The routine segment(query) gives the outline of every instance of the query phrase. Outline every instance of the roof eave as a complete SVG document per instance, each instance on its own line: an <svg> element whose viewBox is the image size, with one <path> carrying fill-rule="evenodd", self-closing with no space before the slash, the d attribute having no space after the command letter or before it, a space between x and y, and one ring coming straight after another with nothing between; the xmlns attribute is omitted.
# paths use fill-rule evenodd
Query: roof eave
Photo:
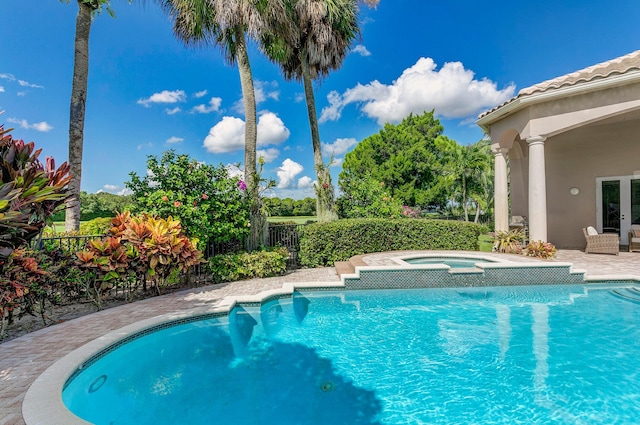
<svg viewBox="0 0 640 425"><path fill-rule="evenodd" d="M640 70L618 75L610 76L595 80L550 90L525 96L520 98L516 98L510 102L480 118L476 122L485 132L489 132L491 125L500 119L527 107L536 104L554 100L558 98L572 96L605 89L634 83L640 81Z"/></svg>

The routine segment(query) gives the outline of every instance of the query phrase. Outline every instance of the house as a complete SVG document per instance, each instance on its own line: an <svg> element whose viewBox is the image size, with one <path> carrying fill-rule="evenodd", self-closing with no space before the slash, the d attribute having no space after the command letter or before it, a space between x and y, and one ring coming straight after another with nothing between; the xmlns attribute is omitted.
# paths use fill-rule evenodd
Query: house
<svg viewBox="0 0 640 425"><path fill-rule="evenodd" d="M640 50L624 56L522 89L514 98L480 115L477 124L490 134L495 164L495 230L507 230L511 216L527 216L530 240L548 241L561 248L584 248L585 244L582 228L590 225L596 227L599 232L618 232L622 246L627 244L627 234L631 224L640 224Z"/></svg>

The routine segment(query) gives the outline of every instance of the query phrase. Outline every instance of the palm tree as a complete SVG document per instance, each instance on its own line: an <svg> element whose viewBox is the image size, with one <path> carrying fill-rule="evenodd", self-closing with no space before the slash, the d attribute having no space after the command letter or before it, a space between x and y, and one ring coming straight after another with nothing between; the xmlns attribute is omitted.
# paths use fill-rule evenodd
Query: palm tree
<svg viewBox="0 0 640 425"><path fill-rule="evenodd" d="M254 84L247 49L246 33L258 38L266 19L273 19L271 16L284 13L283 4L280 0L257 2L250 0L157 0L174 21L174 34L187 45L197 44L216 45L221 48L228 63L232 65L237 63L239 72L245 113L245 180L249 202L251 226L251 236L248 240L247 248L251 250L262 244L265 232L266 218L261 212L261 203L259 193L259 178L256 166L257 123Z"/></svg>
<svg viewBox="0 0 640 425"><path fill-rule="evenodd" d="M319 221L329 221L337 219L334 203L334 191L328 166L323 163L313 87L313 81L328 75L331 70L339 69L351 45L359 34L357 19L358 0L287 0L287 14L275 16L276 21L270 23L270 28L262 35L261 44L267 56L281 67L285 78L289 80L295 79L303 82L310 125L315 168L317 176L316 194L317 214ZM364 3L370 6L376 6L379 0L365 0Z"/></svg>

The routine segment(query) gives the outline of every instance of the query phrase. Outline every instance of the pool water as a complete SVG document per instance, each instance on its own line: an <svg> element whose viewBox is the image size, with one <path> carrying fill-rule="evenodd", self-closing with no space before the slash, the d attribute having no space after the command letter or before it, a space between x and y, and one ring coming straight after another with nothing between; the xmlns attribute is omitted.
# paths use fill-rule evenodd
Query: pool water
<svg viewBox="0 0 640 425"><path fill-rule="evenodd" d="M636 290L606 286L588 289L583 285L558 286L304 292L254 308L236 308L228 318L204 320L166 328L125 344L84 369L65 388L62 399L72 412L94 424L292 424L638 424L640 415L640 306Z"/></svg>
<svg viewBox="0 0 640 425"><path fill-rule="evenodd" d="M442 264L447 265L452 268L474 268L476 263L480 263L484 264L488 263L492 263L495 261L484 259L474 258L452 257L422 257L418 258L411 258L402 260L410 264L419 265Z"/></svg>

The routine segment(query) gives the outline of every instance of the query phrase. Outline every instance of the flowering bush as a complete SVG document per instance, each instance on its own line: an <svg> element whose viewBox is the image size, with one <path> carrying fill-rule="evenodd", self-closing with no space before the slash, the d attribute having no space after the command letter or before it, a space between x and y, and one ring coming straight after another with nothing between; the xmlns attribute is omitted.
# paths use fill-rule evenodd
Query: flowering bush
<svg viewBox="0 0 640 425"><path fill-rule="evenodd" d="M126 183L127 187L133 191L134 213L145 213L161 217L173 217L179 221L186 236L197 239L200 248L204 249L208 242L224 242L232 240L242 240L249 232L249 211L243 195L246 185L243 181L229 177L227 170L222 166L217 167L205 164L192 159L187 155L178 155L171 150L163 153L162 157L149 156L147 162L148 175L142 178L130 172L131 181Z"/></svg>
<svg viewBox="0 0 640 425"><path fill-rule="evenodd" d="M548 259L554 258L557 252L556 247L552 244L548 242L540 241L531 241L525 248L525 253L527 256Z"/></svg>

